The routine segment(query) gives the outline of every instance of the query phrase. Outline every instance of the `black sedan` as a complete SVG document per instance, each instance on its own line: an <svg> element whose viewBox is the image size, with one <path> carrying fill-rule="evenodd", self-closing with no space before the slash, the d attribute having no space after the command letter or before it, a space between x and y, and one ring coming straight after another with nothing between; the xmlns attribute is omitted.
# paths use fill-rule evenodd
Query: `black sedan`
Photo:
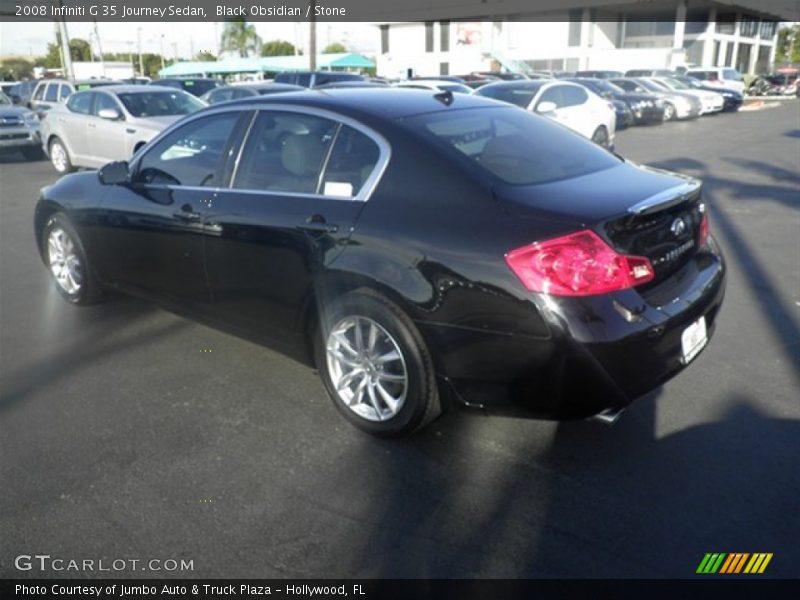
<svg viewBox="0 0 800 600"><path fill-rule="evenodd" d="M82 305L101 300L108 289L131 293L269 345L316 366L335 407L354 425L378 436L407 434L430 422L447 405L544 418L615 417L629 403L677 374L696 358L712 334L725 289L725 267L721 252L709 234L708 210L698 180L628 162L550 120L487 98L425 91L363 89L292 93L248 98L216 105L183 118L148 143L130 162L109 163L98 172L71 174L43 190L35 211L35 241L59 292L70 303Z"/></svg>
<svg viewBox="0 0 800 600"><path fill-rule="evenodd" d="M300 91L306 89L298 85L269 82L257 82L253 83L234 85L226 85L213 88L199 98L210 105L225 101L233 100L252 96L265 95L295 91Z"/></svg>
<svg viewBox="0 0 800 600"><path fill-rule="evenodd" d="M605 79L582 77L575 77L567 80L580 84L601 96L615 103L615 111L618 102L623 102L629 107L634 125L663 123L665 109L663 100L654 94L634 92L629 92ZM618 123L620 117L617 112Z"/></svg>
<svg viewBox="0 0 800 600"><path fill-rule="evenodd" d="M711 91L722 95L723 99L723 111L728 112L735 112L742 106L744 99L744 95L733 89L723 88L718 86L705 84L700 80L691 77L679 76L674 76L673 78L687 85L693 89Z"/></svg>

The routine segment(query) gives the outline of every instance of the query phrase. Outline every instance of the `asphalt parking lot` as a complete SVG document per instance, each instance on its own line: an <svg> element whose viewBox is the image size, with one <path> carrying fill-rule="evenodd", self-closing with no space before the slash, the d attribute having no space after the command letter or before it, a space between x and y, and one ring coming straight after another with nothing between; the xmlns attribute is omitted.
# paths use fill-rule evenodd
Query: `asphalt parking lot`
<svg viewBox="0 0 800 600"><path fill-rule="evenodd" d="M726 300L711 344L686 372L634 406L611 428L593 422L553 423L451 414L410 440L381 442L358 432L341 420L312 371L276 353L133 299L117 298L91 309L68 306L56 293L36 253L31 217L39 188L57 179L49 162L26 163L12 154L0 160L0 578L82 574L15 570L14 556L39 553L67 559L191 559L197 577L692 577L705 552L774 552L766 576L800 576L800 270L800 102L792 100L768 110L703 118L698 122L634 128L617 134L617 151L634 160L704 178L713 232L724 249L730 267ZM125 576L162 576L170 573L122 571Z"/></svg>

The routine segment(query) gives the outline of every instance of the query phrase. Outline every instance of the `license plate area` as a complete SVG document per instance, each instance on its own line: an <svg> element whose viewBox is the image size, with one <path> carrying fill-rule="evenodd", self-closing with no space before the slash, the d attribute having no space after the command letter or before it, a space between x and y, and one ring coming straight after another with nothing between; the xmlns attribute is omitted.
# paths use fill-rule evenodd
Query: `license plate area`
<svg viewBox="0 0 800 600"><path fill-rule="evenodd" d="M706 344L708 340L705 316L701 316L700 318L688 326L682 333L681 337L682 355L681 360L683 364L687 364L696 357Z"/></svg>

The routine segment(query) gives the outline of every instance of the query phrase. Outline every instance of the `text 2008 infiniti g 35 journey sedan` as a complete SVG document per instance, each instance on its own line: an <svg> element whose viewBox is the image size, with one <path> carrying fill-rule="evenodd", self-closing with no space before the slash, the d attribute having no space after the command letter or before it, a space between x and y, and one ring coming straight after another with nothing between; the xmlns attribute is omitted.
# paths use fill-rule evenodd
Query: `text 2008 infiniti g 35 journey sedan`
<svg viewBox="0 0 800 600"><path fill-rule="evenodd" d="M561 419L613 414L682 370L703 349L713 328L725 289L725 265L710 231L698 180L630 163L543 117L488 99L442 93L374 89L292 93L224 103L186 117L157 136L128 163L112 163L99 171L68 175L43 191L35 215L35 230L42 256L64 298L77 305L97 301L105 290L120 290L146 297L314 362L337 409L353 424L376 435L407 434L432 420L445 404L484 408L488 412Z"/></svg>

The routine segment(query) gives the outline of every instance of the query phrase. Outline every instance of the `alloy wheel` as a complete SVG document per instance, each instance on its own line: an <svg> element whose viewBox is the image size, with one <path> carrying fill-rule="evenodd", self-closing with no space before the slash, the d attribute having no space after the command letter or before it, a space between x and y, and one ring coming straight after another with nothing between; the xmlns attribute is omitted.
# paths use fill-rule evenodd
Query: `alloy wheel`
<svg viewBox="0 0 800 600"><path fill-rule="evenodd" d="M408 374L405 359L398 343L386 329L371 319L361 316L347 316L339 321L330 331L326 343L326 353L328 373L333 387L340 401L356 414L370 421L384 421L393 417L403 408L408 390Z"/></svg>
<svg viewBox="0 0 800 600"><path fill-rule="evenodd" d="M55 169L59 172L63 172L67 170L67 156L64 147L58 142L54 142L51 147L51 161Z"/></svg>
<svg viewBox="0 0 800 600"><path fill-rule="evenodd" d="M80 291L83 283L82 267L76 251L74 242L61 227L52 229L48 237L48 256L50 269L56 281L63 291L70 295L75 295Z"/></svg>

